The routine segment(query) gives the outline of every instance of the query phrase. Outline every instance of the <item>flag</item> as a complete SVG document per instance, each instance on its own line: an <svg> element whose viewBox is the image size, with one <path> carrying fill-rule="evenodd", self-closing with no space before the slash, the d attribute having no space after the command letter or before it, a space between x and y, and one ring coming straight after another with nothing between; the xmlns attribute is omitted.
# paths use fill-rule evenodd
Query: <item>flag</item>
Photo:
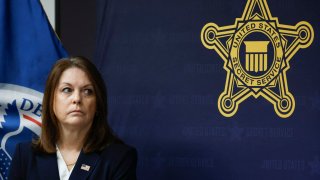
<svg viewBox="0 0 320 180"><path fill-rule="evenodd" d="M89 171L90 170L90 166L85 164L82 164L81 167L82 170Z"/></svg>
<svg viewBox="0 0 320 180"><path fill-rule="evenodd" d="M1 179L6 179L14 150L16 144L21 141L31 140L32 137L39 136L41 127L41 115L43 91L46 79L50 69L57 59L61 58L67 55L67 54L49 23L46 15L39 0L1 0L0 3L0 140L1 144L0 149L0 175Z"/></svg>
<svg viewBox="0 0 320 180"><path fill-rule="evenodd" d="M110 123L116 133L128 143L136 147L139 155L138 172L138 180L173 180L178 179L191 180L195 179L208 180L216 179L221 180L276 179L320 179L320 130L319 114L320 110L320 87L318 83L320 75L319 46L319 22L320 12L317 7L318 1L314 0L277 0L133 0L98 0L97 8L98 14L97 24L98 29L95 62L103 74L108 88L109 116Z"/></svg>

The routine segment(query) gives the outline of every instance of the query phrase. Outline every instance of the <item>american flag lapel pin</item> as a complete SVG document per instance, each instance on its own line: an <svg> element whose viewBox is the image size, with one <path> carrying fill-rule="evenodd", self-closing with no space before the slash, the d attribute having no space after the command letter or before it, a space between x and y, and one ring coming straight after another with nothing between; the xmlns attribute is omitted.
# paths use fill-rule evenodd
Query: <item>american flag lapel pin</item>
<svg viewBox="0 0 320 180"><path fill-rule="evenodd" d="M81 167L82 170L89 171L90 170L90 166L85 164L82 164Z"/></svg>

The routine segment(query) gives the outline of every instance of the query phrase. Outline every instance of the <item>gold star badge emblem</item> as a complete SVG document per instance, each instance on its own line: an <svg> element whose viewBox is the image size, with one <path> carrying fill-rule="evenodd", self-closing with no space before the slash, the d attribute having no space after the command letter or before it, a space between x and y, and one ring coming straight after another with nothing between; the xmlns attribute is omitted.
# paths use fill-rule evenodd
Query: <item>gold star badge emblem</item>
<svg viewBox="0 0 320 180"><path fill-rule="evenodd" d="M290 69L289 62L295 54L301 48L307 48L312 43L314 36L314 32L312 26L307 22L303 21L298 23L294 26L279 24L277 17L272 17L268 6L266 0L248 0L241 18L237 18L233 25L221 27L213 23L208 23L202 28L201 35L202 44L207 48L216 51L224 61L224 68L227 72L225 88L219 97L218 102L218 108L221 114L226 117L231 117L238 111L239 104L251 96L257 98L261 96L273 104L274 109L278 116L285 118L289 117L294 111L295 107L295 101L293 95L289 92L287 80L286 71Z"/></svg>

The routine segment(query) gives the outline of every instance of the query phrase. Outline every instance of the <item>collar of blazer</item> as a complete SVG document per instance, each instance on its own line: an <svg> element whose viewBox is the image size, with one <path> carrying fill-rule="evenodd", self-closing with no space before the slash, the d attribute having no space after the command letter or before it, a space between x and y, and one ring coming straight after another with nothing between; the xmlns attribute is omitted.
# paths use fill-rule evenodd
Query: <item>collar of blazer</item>
<svg viewBox="0 0 320 180"><path fill-rule="evenodd" d="M100 157L98 153L88 153L86 154L81 151L77 161L70 176L69 180L73 180L86 179L91 174L95 167ZM50 154L45 156L41 155L36 157L38 162L39 167L38 167L40 171L39 176L40 179L59 179L59 175L57 161L57 157L55 152L54 154Z"/></svg>
<svg viewBox="0 0 320 180"><path fill-rule="evenodd" d="M95 167L100 157L98 153L88 153L86 154L81 151L77 161L70 176L69 180L72 180L87 179L87 177L91 174Z"/></svg>

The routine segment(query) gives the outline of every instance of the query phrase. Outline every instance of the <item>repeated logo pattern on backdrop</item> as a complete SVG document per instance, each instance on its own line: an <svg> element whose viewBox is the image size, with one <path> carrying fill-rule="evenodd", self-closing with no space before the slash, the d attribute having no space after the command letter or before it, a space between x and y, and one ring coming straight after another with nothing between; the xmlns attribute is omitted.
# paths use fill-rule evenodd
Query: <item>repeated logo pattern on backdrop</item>
<svg viewBox="0 0 320 180"><path fill-rule="evenodd" d="M139 158L137 171L138 179L145 180L196 180L319 180L320 174L319 150L320 146L319 116L320 110L320 86L317 82L320 75L319 47L320 37L320 13L317 0L163 0L121 0L115 1L97 0L98 34L94 61L101 71L107 84L109 121L114 130L126 143L131 144L137 148Z"/></svg>
<svg viewBox="0 0 320 180"><path fill-rule="evenodd" d="M224 90L219 97L218 102L218 108L221 114L227 117L233 116L238 110L240 103L252 95L255 99L261 96L273 104L274 109L278 116L285 118L291 116L295 108L295 101L294 97L290 92L288 86L286 71L290 69L290 61L298 50L310 46L314 38L314 32L312 27L308 22L302 21L293 26L280 24L278 18L272 16L268 6L266 0L249 0L247 3L241 18L237 18L233 25L221 27L213 23L209 23L204 26L201 32L201 41L205 47L216 51L224 61L224 68L227 72L227 76Z"/></svg>

